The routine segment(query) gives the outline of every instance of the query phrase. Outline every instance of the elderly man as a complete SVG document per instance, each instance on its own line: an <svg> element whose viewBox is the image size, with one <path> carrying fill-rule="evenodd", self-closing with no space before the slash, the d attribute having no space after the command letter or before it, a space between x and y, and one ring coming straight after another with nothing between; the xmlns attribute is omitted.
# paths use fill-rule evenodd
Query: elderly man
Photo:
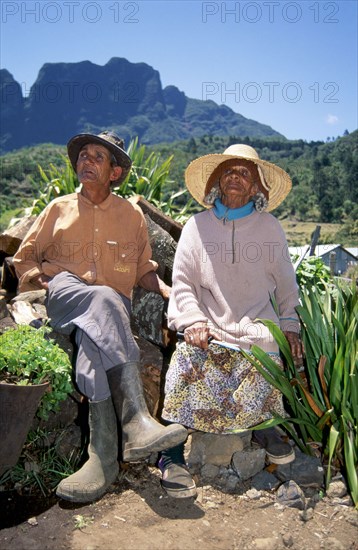
<svg viewBox="0 0 358 550"><path fill-rule="evenodd" d="M122 429L122 455L124 461L136 461L156 452L183 442L187 435L185 428L179 425L163 426L151 417L146 406L138 368L140 353L130 328L131 297L134 286L138 285L167 299L170 290L155 273L157 265L151 259L151 252L144 216L139 208L111 192L111 185L122 183L131 169L131 160L125 151L123 141L113 133L104 132L99 135L81 134L74 136L67 145L69 158L81 184L80 192L57 198L51 202L34 223L14 258L21 291L42 288L47 290L47 311L54 329L67 334L74 333L78 349L76 361L76 381L79 389L89 400L89 420L90 428L89 459L79 471L62 481L57 488L57 496L75 502L89 502L102 496L118 474L117 418Z"/></svg>

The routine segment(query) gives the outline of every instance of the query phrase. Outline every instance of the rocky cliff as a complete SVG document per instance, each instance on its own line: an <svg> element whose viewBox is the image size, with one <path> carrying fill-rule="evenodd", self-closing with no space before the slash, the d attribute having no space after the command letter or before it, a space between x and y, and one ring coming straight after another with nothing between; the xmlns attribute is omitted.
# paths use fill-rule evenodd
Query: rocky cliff
<svg viewBox="0 0 358 550"><path fill-rule="evenodd" d="M77 133L89 131L97 133L106 127L116 131L127 140L137 135L141 142L149 144L210 135L229 135L257 137L280 135L270 127L244 117L224 105L218 105L213 101L191 99L173 85L163 89L158 71L144 63L132 63L122 58L112 58L106 65L100 66L88 61L73 63L47 63L40 70L36 81L31 88L28 96L24 98L21 86L6 69L0 70L1 112L1 152L41 143L65 144L71 136Z"/></svg>

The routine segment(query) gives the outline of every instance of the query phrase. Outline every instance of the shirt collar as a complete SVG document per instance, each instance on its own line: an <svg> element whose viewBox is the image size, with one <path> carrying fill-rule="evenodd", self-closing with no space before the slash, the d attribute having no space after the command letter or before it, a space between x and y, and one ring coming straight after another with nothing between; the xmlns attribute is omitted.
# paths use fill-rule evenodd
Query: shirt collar
<svg viewBox="0 0 358 550"><path fill-rule="evenodd" d="M87 206L93 207L97 207L102 210L107 210L110 206L112 202L113 194L114 193L110 193L106 199L101 203L97 205L94 204L80 193L79 194L79 200L85 204Z"/></svg>
<svg viewBox="0 0 358 550"><path fill-rule="evenodd" d="M217 198L214 203L213 212L217 218L225 221L229 221L245 217L251 214L254 210L254 202L250 201L245 205L238 208L232 209L226 206L222 203L220 198Z"/></svg>

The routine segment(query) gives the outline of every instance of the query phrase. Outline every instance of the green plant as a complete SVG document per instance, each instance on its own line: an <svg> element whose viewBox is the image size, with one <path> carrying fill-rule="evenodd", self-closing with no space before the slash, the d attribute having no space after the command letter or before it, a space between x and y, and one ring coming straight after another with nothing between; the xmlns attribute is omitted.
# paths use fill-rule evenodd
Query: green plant
<svg viewBox="0 0 358 550"><path fill-rule="evenodd" d="M191 196L182 207L176 203L176 199L188 194L187 190L185 189L171 195L170 196L167 201L163 200L159 201L153 200L151 202L165 214L173 219L179 223L184 225L188 219L193 213L194 204L194 200Z"/></svg>
<svg viewBox="0 0 358 550"><path fill-rule="evenodd" d="M78 185L77 179L70 162L66 157L62 157L64 162L64 167L59 168L51 164L48 170L45 171L39 164L38 167L42 181L42 185L39 196L34 200L32 205L29 210L31 215L39 215L49 202L57 197L75 192ZM37 185L33 183L35 189Z"/></svg>
<svg viewBox="0 0 358 550"><path fill-rule="evenodd" d="M306 258L301 262L296 271L297 280L301 288L316 287L320 292L325 291L325 283L329 282L331 279L330 269L326 266L321 258L316 256L311 256Z"/></svg>
<svg viewBox="0 0 358 550"><path fill-rule="evenodd" d="M17 464L3 474L0 478L0 486L11 489L15 487L19 493L32 493L37 491L41 492L44 497L48 496L63 478L70 476L77 468L81 458L81 451L76 449L71 452L70 456L66 457L61 455L57 452L59 442L64 432L52 432L38 428L29 432L26 442L23 448Z"/></svg>
<svg viewBox="0 0 358 550"><path fill-rule="evenodd" d="M160 202L164 185L167 181L169 176L170 166L173 157L171 156L166 160L162 162L159 155L152 152L148 155L147 150L145 145L138 145L138 138L134 138L130 143L128 147L127 152L132 160L132 167L130 172L120 187L114 188L114 191L122 196L127 197L138 194L144 196L150 203L154 200Z"/></svg>
<svg viewBox="0 0 358 550"><path fill-rule="evenodd" d="M74 515L73 517L75 521L74 530L78 529L80 530L89 526L94 523L94 519L95 518L81 515Z"/></svg>
<svg viewBox="0 0 358 550"><path fill-rule="evenodd" d="M257 346L253 346L250 354L244 354L271 384L280 390L286 399L290 417L286 418L276 417L271 424L282 424L303 451L309 453L311 442L318 442L322 447L322 454L327 463L326 485L329 485L333 467L341 470L346 478L353 501L358 507L358 429L357 425L358 413L358 347L356 338L358 326L358 299L355 286L333 282L324 293L317 292L314 287L302 289L300 293L301 305L297 308L302 324L302 336L305 349L305 374L298 372L293 360L288 343L284 335L274 323L266 320L262 321L270 330L278 344L285 360L286 369L282 371L272 359Z"/></svg>
<svg viewBox="0 0 358 550"><path fill-rule="evenodd" d="M68 356L49 336L51 329L47 326L43 326L37 329L27 325L23 325L13 329L7 329L0 337L0 379L20 385L31 385L49 382L51 391L46 392L41 401L37 414L39 418L47 419L49 412L58 410L60 401L65 399L68 393L72 392L71 377L71 364Z"/></svg>

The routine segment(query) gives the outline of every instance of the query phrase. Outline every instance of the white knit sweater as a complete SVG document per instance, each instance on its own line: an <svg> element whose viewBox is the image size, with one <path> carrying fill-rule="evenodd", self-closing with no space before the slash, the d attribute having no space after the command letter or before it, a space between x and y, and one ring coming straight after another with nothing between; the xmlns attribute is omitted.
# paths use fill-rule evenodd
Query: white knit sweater
<svg viewBox="0 0 358 550"><path fill-rule="evenodd" d="M268 352L278 352L278 347L269 331L258 319L271 319L284 330L299 332L299 323L295 308L298 304L298 289L294 272L288 250L285 235L278 221L271 214L254 212L246 217L232 221L224 221L217 219L212 210L207 210L192 217L184 226L174 261L172 291L168 309L168 322L171 329L179 331L198 321L205 321L218 330L223 341L234 343L248 350L252 344L256 344ZM274 296L278 306L279 318L275 313L270 296Z"/></svg>

